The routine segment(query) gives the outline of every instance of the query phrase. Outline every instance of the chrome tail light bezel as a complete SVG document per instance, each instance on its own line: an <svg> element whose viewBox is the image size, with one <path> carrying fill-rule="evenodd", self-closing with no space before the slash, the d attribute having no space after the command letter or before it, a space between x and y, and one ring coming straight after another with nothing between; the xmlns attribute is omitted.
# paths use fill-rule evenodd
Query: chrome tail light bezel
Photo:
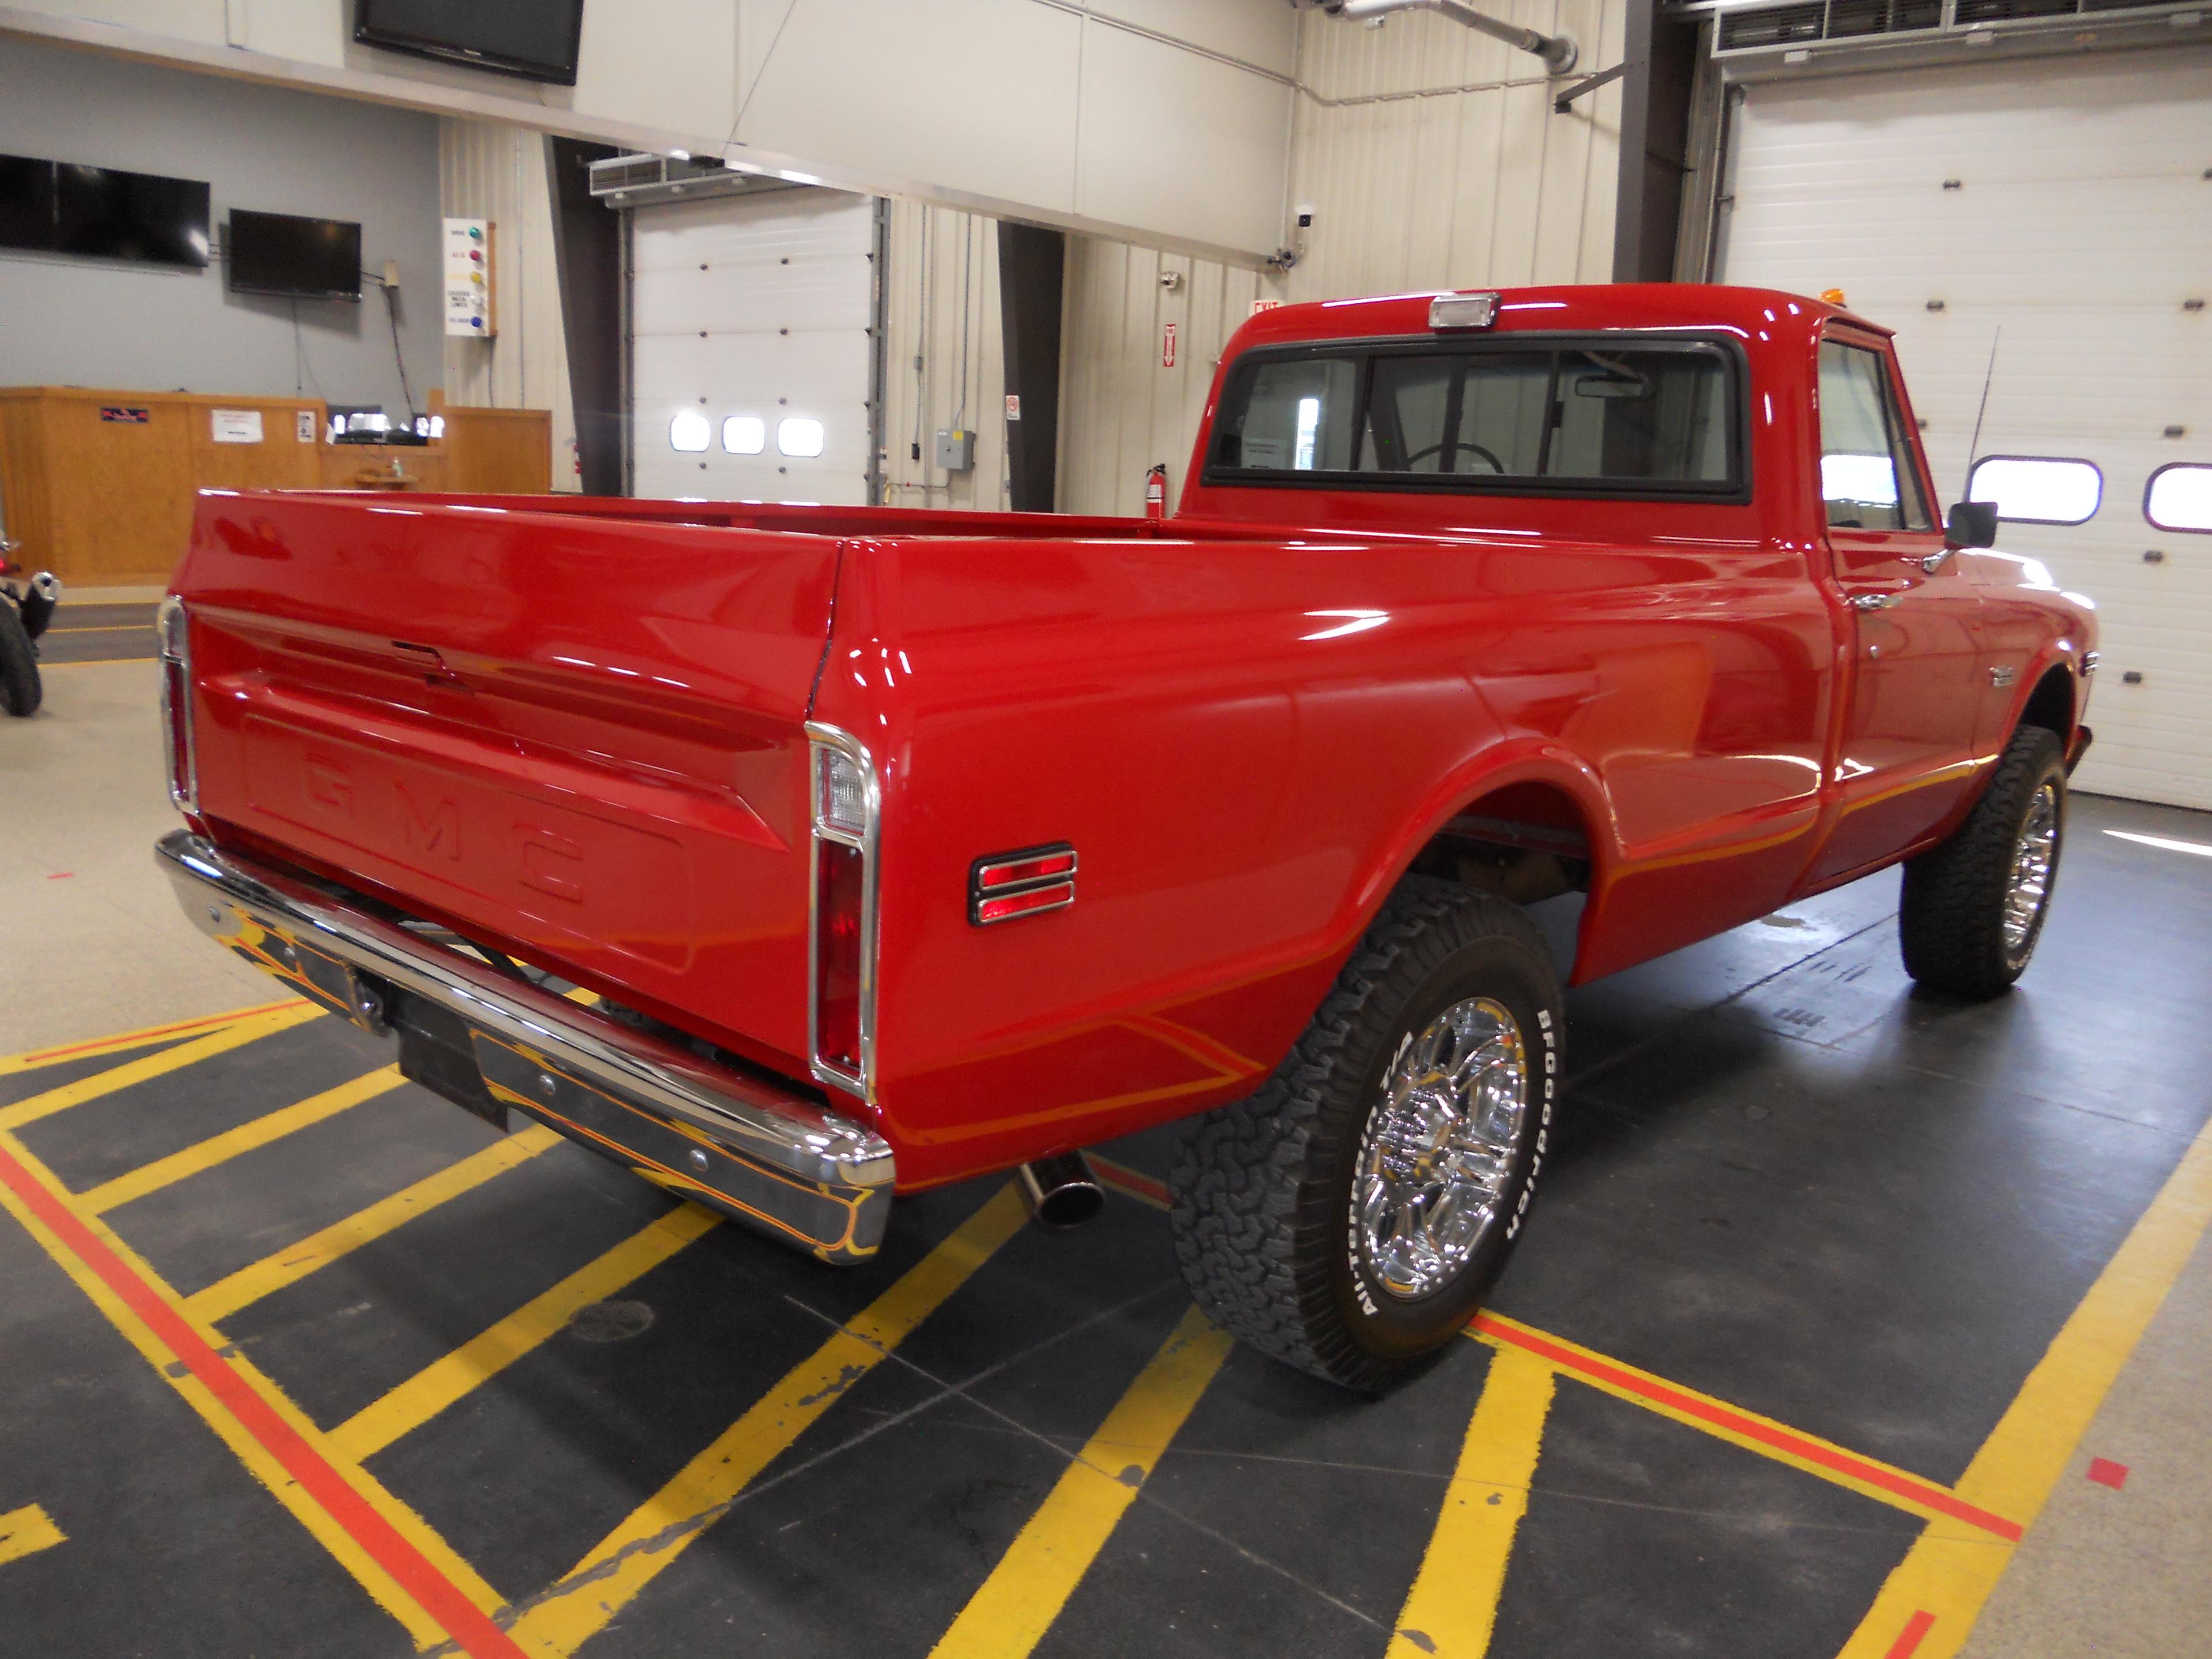
<svg viewBox="0 0 2212 1659"><path fill-rule="evenodd" d="M195 815L198 810L196 738L191 698L191 668L189 614L182 600L172 595L161 600L156 620L161 677L161 719L170 799L181 811Z"/></svg>
<svg viewBox="0 0 2212 1659"><path fill-rule="evenodd" d="M874 1104L876 1093L877 978L879 854L881 791L879 777L867 747L843 728L810 720L805 729L809 741L805 803L810 829L808 865L807 1041L811 1074L817 1081ZM824 1053L821 988L824 925L822 902L825 849L835 846L858 851L862 861L858 975L858 1069L850 1068ZM863 781L865 823L858 833L827 819L821 805L824 750L837 752L857 767Z"/></svg>

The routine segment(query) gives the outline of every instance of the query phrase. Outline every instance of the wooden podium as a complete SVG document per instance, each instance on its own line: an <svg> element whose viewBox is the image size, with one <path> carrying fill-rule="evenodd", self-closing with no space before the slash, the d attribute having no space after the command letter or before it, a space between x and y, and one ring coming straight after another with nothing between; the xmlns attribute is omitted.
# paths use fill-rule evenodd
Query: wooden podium
<svg viewBox="0 0 2212 1659"><path fill-rule="evenodd" d="M444 436L426 446L333 445L324 441L328 411L320 400L30 387L0 389L0 502L9 538L22 544L15 557L31 569L50 569L69 586L165 586L186 546L195 490L202 489L364 489L491 493L538 493L550 489L550 414L544 410L448 408L433 391L428 412L444 416Z"/></svg>

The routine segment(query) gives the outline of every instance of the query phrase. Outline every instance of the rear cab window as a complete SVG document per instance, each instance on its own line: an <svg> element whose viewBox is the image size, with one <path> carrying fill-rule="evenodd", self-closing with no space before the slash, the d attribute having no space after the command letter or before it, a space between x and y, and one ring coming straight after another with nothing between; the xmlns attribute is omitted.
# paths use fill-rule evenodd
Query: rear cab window
<svg viewBox="0 0 2212 1659"><path fill-rule="evenodd" d="M1750 486L1745 428L1747 375L1740 351L1724 337L1638 334L1629 336L1518 334L1461 342L1370 340L1253 349L1237 361L1226 381L1205 470L1206 483L1551 495L1748 501Z"/></svg>

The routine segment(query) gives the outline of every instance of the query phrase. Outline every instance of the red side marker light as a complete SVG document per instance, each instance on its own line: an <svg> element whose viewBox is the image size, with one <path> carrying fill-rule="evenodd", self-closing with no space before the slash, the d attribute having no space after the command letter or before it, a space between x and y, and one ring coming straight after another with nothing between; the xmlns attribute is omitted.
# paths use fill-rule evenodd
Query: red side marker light
<svg viewBox="0 0 2212 1659"><path fill-rule="evenodd" d="M2123 1489L2130 1474L2130 1466L2101 1457L2092 1457L2086 1472L2088 1480L2117 1490Z"/></svg>
<svg viewBox="0 0 2212 1659"><path fill-rule="evenodd" d="M1073 846L1063 843L984 857L972 865L969 899L971 921L979 926L1063 908L1073 902L1078 857Z"/></svg>

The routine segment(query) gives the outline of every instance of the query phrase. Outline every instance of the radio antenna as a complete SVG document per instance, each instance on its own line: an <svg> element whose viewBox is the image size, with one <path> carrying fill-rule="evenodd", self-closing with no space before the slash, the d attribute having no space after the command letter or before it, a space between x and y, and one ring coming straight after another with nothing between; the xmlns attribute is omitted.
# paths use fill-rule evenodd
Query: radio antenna
<svg viewBox="0 0 2212 1659"><path fill-rule="evenodd" d="M1966 482L1970 487L1974 465L1978 455L1978 441L1989 399L2002 330L2000 322L1993 337L1991 349L1975 426L1970 445L1967 467L1968 476Z"/></svg>

